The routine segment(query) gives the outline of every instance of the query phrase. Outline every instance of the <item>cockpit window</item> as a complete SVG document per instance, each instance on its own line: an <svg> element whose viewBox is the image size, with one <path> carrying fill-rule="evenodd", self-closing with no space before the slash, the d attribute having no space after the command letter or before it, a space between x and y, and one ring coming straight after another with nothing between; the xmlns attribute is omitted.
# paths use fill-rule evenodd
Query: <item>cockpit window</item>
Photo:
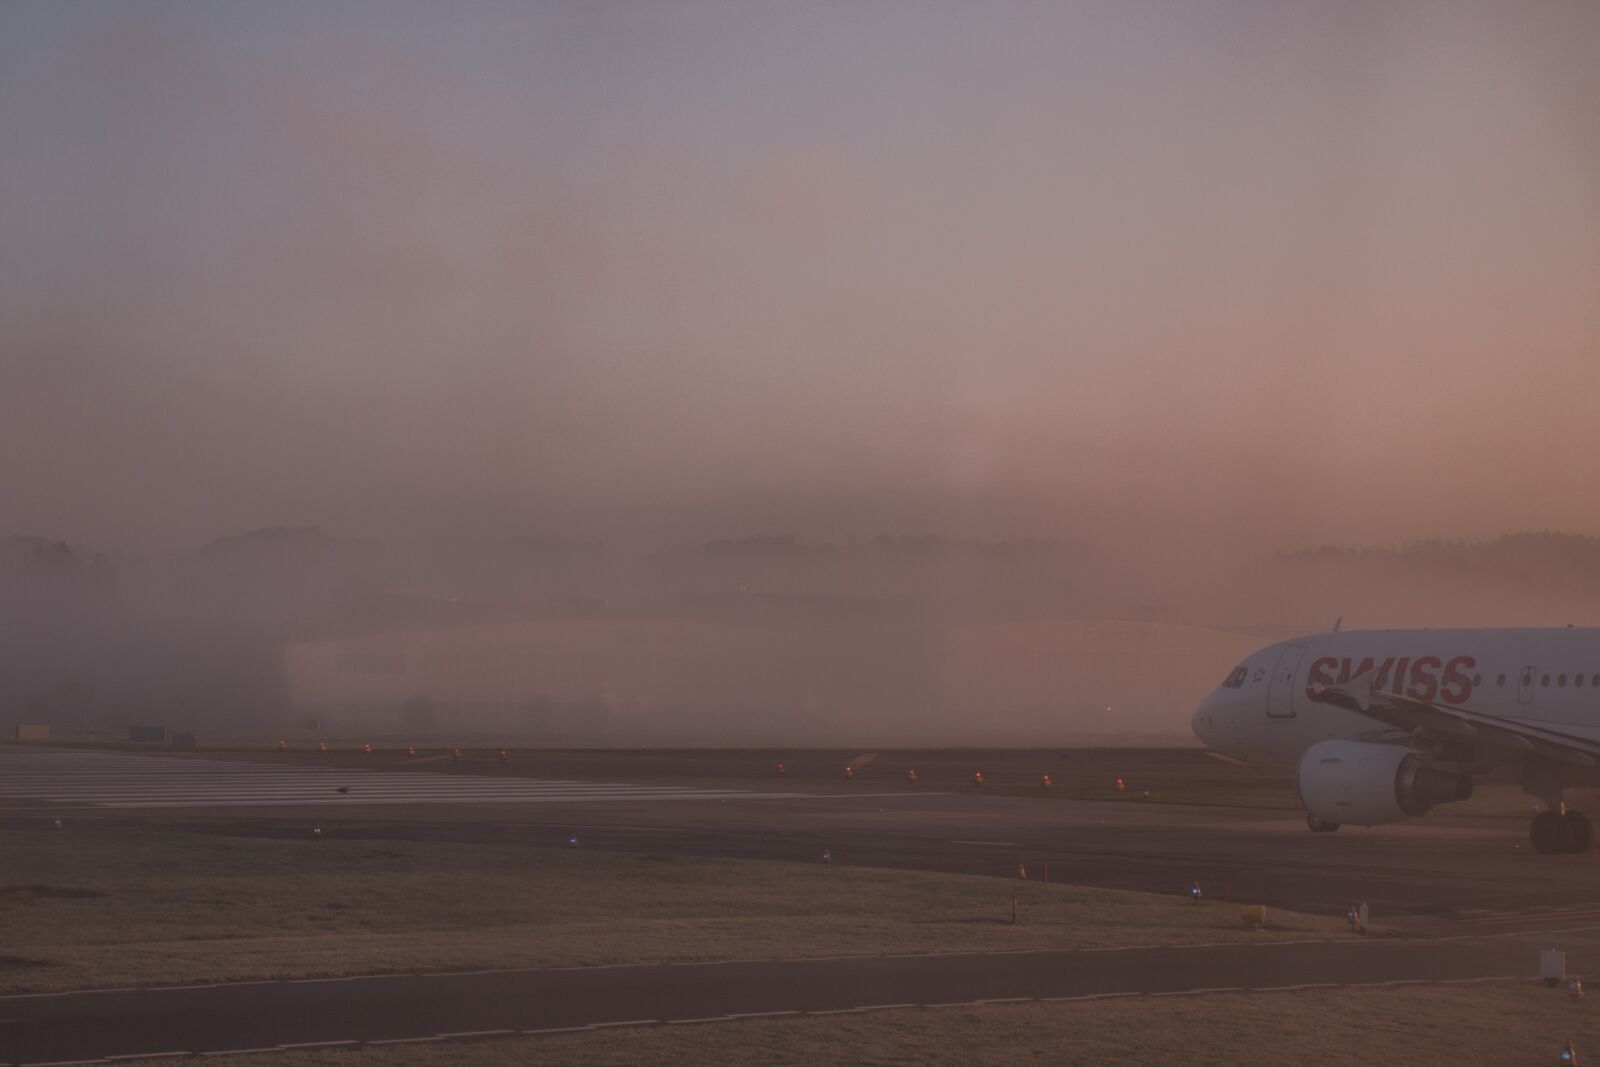
<svg viewBox="0 0 1600 1067"><path fill-rule="evenodd" d="M1230 688L1240 688L1244 682L1246 677L1247 671L1245 666L1241 665L1236 668L1230 673L1222 684L1223 687Z"/></svg>

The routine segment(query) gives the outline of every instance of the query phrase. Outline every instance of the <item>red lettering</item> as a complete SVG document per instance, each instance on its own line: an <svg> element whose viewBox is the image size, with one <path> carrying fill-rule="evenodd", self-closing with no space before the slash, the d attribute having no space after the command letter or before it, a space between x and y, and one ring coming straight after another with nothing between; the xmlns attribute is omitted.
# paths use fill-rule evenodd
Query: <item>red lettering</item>
<svg viewBox="0 0 1600 1067"><path fill-rule="evenodd" d="M1443 662L1435 656L1387 658L1377 662L1369 656L1360 659L1324 657L1314 660L1308 669L1306 693L1308 699L1318 700L1328 686L1344 684L1373 672L1372 687L1374 692L1390 692L1417 700L1430 702L1436 699L1453 704L1466 703L1473 691L1471 672L1476 666L1475 657L1459 656Z"/></svg>
<svg viewBox="0 0 1600 1067"><path fill-rule="evenodd" d="M1404 687L1410 662L1410 657L1400 657L1392 674L1392 690L1395 695L1403 695Z"/></svg>
<svg viewBox="0 0 1600 1067"><path fill-rule="evenodd" d="M1342 669L1340 683L1349 682L1352 678L1361 676L1372 670L1374 666L1374 661L1372 657L1366 657L1361 660L1352 674L1351 659L1347 657L1342 662Z"/></svg>
<svg viewBox="0 0 1600 1067"><path fill-rule="evenodd" d="M1394 657L1387 657L1378 665L1372 685L1373 691L1382 691L1387 688L1391 670L1395 665ZM1364 668L1371 660L1364 660L1362 664Z"/></svg>
<svg viewBox="0 0 1600 1067"><path fill-rule="evenodd" d="M1320 699L1322 688L1333 684L1333 677L1330 672L1337 665L1337 661L1331 657L1322 657L1314 661L1309 668L1307 679L1306 697L1310 700L1315 701Z"/></svg>
<svg viewBox="0 0 1600 1067"><path fill-rule="evenodd" d="M1410 698L1431 703L1437 692L1438 684L1433 672L1439 671L1442 662L1436 657L1425 656L1417 659L1411 668L1411 684L1404 694Z"/></svg>
<svg viewBox="0 0 1600 1067"><path fill-rule="evenodd" d="M1443 683L1440 689L1440 697L1445 703L1458 704L1466 702L1472 694L1473 686L1471 676L1468 672L1476 668L1476 659L1470 656L1459 656L1449 660L1444 669Z"/></svg>

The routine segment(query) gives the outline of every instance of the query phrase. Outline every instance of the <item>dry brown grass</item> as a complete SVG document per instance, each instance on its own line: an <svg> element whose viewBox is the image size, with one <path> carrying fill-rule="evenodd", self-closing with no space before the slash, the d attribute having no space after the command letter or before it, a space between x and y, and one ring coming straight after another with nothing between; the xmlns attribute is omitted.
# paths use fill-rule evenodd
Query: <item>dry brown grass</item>
<svg viewBox="0 0 1600 1067"><path fill-rule="evenodd" d="M0 828L0 928L6 931L0 990L15 992L108 986L412 971L812 956L857 953L1102 947L1343 936L1339 919L1274 912L1268 930L1245 930L1237 907L1208 902L1196 908L1182 898L965 876L784 863L596 853L507 844L251 837L181 831L143 823L76 823L58 831L42 820ZM1020 923L1008 924L1012 894L1018 896Z"/></svg>
<svg viewBox="0 0 1600 1067"><path fill-rule="evenodd" d="M594 1067L646 1067L659 1064L870 1065L983 1064L1124 1067L1173 1064L1185 1067L1323 1067L1346 1064L1397 1067L1554 1064L1562 1043L1572 1038L1580 1051L1600 1049L1600 1007L1592 1000L1577 1002L1529 981L1491 984L1236 994L886 1011L863 1015L746 1020L678 1026L658 1026L459 1044L392 1046L379 1050L288 1052L228 1060L239 1067L305 1067L443 1067L464 1062L489 1065L582 1063Z"/></svg>

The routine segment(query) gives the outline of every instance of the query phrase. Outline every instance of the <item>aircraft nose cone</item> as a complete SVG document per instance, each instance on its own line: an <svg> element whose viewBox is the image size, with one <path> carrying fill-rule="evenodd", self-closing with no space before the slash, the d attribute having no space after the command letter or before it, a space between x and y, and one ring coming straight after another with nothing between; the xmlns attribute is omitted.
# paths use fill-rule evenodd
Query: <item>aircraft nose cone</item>
<svg viewBox="0 0 1600 1067"><path fill-rule="evenodd" d="M1207 747L1216 748L1217 726L1217 701L1214 694L1204 699L1196 708L1191 719L1191 730Z"/></svg>

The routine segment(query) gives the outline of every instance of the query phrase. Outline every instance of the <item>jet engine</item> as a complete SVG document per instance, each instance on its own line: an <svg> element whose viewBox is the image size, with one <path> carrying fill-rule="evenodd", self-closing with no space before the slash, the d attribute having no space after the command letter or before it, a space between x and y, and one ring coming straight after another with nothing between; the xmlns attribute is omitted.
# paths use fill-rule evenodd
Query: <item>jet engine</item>
<svg viewBox="0 0 1600 1067"><path fill-rule="evenodd" d="M1328 740L1312 745L1302 756L1298 770L1298 788L1307 813L1331 827L1343 823L1368 826L1397 822L1425 814L1436 804L1467 799L1473 791L1470 776L1432 766L1425 755L1403 746L1353 741Z"/></svg>

